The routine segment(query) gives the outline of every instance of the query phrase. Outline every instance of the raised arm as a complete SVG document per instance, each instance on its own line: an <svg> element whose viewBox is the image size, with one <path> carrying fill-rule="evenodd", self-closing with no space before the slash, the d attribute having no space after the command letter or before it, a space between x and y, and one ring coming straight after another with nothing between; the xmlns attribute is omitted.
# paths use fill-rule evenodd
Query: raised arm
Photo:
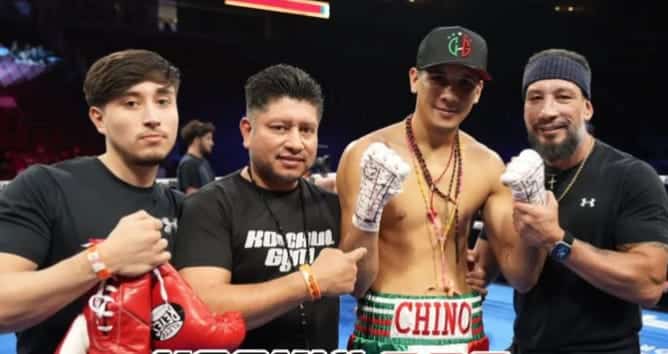
<svg viewBox="0 0 668 354"><path fill-rule="evenodd" d="M628 301L650 307L656 304L661 297L668 262L668 197L655 171L645 163L638 162L629 166L626 174L619 172L625 180L615 191L619 197L617 214L612 222L614 226L608 236L619 246L614 250L602 249L580 240L587 239L587 235L568 234L574 238L569 256L564 260L564 265L594 286L612 295ZM552 249L557 242L563 240L568 231L559 224L558 216L558 205L552 193L548 193L548 202L546 206L539 206L520 203L516 203L516 213L521 224L522 237L531 243L546 250Z"/></svg>
<svg viewBox="0 0 668 354"><path fill-rule="evenodd" d="M391 197L400 192L402 184L409 172L409 167L397 154L382 143L369 143L365 141L357 141L350 144L343 153L337 172L337 187L341 208L341 249L350 250L360 247L367 248L368 254L359 261L358 279L355 287L354 296L361 297L368 291L376 277L378 270L378 242L381 219L384 207L389 201Z"/></svg>
<svg viewBox="0 0 668 354"><path fill-rule="evenodd" d="M363 296L374 281L378 270L378 231L364 231L352 226L352 222L359 190L360 180L360 167L362 147L360 142L354 141L343 151L337 170L337 187L341 210L341 239L340 248L345 251L349 251L358 247L363 247L367 249L367 254L358 264L358 275L353 294L357 297Z"/></svg>
<svg viewBox="0 0 668 354"><path fill-rule="evenodd" d="M493 251L501 271L505 278L513 288L522 293L529 291L536 284L543 267L547 254L545 250L531 245L521 240L514 226L513 215L513 204L511 191L501 183L500 176L505 168L500 158L495 158L490 164L489 172L490 182L493 187L483 210L484 226L488 241Z"/></svg>

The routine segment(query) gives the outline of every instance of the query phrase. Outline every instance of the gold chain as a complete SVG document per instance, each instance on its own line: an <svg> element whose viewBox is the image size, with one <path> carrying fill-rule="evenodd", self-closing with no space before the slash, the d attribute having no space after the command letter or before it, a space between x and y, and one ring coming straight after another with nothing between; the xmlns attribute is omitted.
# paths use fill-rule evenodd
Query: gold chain
<svg viewBox="0 0 668 354"><path fill-rule="evenodd" d="M591 154L594 148L596 142L594 138L592 138L592 143L590 148L587 154L583 160L580 164L575 174L571 179L571 180L567 186L558 198L556 202L561 202L561 201L570 190L572 186L573 186L584 166L588 158Z"/></svg>

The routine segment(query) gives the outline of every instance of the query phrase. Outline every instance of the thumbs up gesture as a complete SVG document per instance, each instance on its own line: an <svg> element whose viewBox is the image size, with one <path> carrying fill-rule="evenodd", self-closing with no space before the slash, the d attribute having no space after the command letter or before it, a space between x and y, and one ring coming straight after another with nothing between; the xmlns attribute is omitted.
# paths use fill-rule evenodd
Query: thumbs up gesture
<svg viewBox="0 0 668 354"><path fill-rule="evenodd" d="M348 252L344 252L338 249L332 248L327 248L322 250L311 266L314 276L318 283L323 296L336 296L350 293L353 291L357 277L357 262L363 258L367 252L366 248L358 248Z"/></svg>

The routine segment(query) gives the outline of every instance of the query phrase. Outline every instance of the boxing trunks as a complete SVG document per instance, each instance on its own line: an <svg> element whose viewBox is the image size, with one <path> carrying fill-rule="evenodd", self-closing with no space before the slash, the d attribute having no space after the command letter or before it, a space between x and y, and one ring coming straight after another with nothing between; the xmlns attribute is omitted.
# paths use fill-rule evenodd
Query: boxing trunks
<svg viewBox="0 0 668 354"><path fill-rule="evenodd" d="M482 298L476 293L453 296L414 296L380 293L369 291L358 303L356 325L348 343L349 349L362 349L368 354L380 354L385 351L408 352L420 354L439 353L455 353L468 354L475 351L489 350L489 341L484 332L482 320Z"/></svg>

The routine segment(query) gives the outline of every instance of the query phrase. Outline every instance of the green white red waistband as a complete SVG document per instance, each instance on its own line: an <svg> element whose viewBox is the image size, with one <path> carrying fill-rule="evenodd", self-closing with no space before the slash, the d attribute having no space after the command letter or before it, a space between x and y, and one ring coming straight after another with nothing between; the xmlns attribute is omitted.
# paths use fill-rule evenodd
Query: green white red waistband
<svg viewBox="0 0 668 354"><path fill-rule="evenodd" d="M393 343L435 345L462 343L466 343L482 338L484 334L482 319L482 298L476 293L455 296L414 296L369 292L358 302L357 319L355 330L355 335L359 337L384 341L390 338Z"/></svg>

